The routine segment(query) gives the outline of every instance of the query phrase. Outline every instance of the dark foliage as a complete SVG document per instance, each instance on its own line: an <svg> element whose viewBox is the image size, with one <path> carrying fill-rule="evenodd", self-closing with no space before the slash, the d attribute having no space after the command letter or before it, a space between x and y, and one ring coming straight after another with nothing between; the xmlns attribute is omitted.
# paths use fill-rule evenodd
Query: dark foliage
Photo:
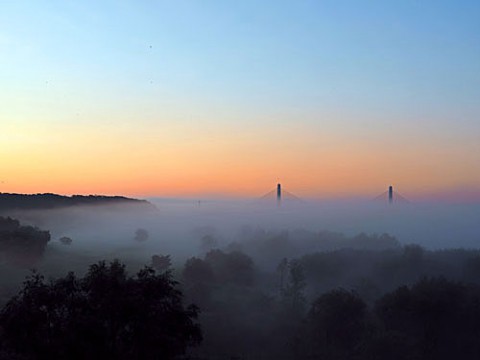
<svg viewBox="0 0 480 360"><path fill-rule="evenodd" d="M244 227L238 235L239 238L228 246L229 250L234 250L241 251L250 256L256 261L261 261L258 266L265 266L270 267L278 264L279 259L286 258L299 257L317 252L337 251L343 249L363 251L367 250L381 252L388 250L401 250L401 244L396 238L387 234L369 234L361 233L353 237L349 237L339 233L325 231L315 232L304 230L273 232L268 232L258 228L254 230L248 227Z"/></svg>
<svg viewBox="0 0 480 360"><path fill-rule="evenodd" d="M182 274L183 281L186 293L190 299L190 300L199 305L202 309L208 307L210 304L212 291L215 284L215 278L212 267L208 263L201 259L193 257L188 260L185 265Z"/></svg>
<svg viewBox="0 0 480 360"><path fill-rule="evenodd" d="M351 359L356 357L361 350L361 345L365 335L366 325L366 305L358 295L352 292L341 289L336 289L319 297L312 305L306 317L306 326L307 330L306 337L308 344L303 350L310 358L333 359Z"/></svg>
<svg viewBox="0 0 480 360"><path fill-rule="evenodd" d="M72 272L63 278L47 283L41 275L34 273L26 281L20 294L9 301L2 311L0 317L3 345L12 354L17 354L26 359L174 359L184 354L188 346L198 344L201 340L200 327L194 322L199 310L193 305L187 308L183 306L182 295L176 288L176 283L168 272L159 275L151 268L146 268L138 272L137 277L128 277L124 265L115 261L106 266L104 261L91 266L86 276L79 279Z"/></svg>
<svg viewBox="0 0 480 360"><path fill-rule="evenodd" d="M291 311L300 315L303 314L306 300L304 294L304 290L306 286L304 271L303 267L298 260L294 260L287 262L288 270L288 275L286 285L282 287L280 293L282 297L282 301L287 310ZM284 266L284 262L282 261L279 266L280 267Z"/></svg>
<svg viewBox="0 0 480 360"><path fill-rule="evenodd" d="M442 278L426 278L409 287L403 286L381 297L371 310L356 293L340 289L333 290L319 297L313 304L307 316L303 328L299 351L302 358L335 360L346 359L420 359L424 360L435 359L478 359L480 354L480 345L478 341L480 334L480 287L448 281Z"/></svg>
<svg viewBox="0 0 480 360"><path fill-rule="evenodd" d="M478 359L480 355L480 345L478 341L480 334L480 288L476 286L469 286L459 283L451 282L441 278L435 279L424 279L409 288L404 286L391 293L386 295L377 302L375 309L376 313L385 326L385 331L390 337L394 334L403 340L404 346L410 353L411 358L432 359L450 359L455 358L470 359Z"/></svg>
<svg viewBox="0 0 480 360"><path fill-rule="evenodd" d="M383 359L479 359L480 320L479 255L478 250L451 250L429 251L417 245L406 246L383 251L346 249L310 254L297 259L282 258L267 272L252 264L253 283L242 281L228 274L233 267L231 253L215 250L207 254L204 259L192 258L184 265L183 278L186 294L203 308L202 323L206 338L198 354L210 358L321 359ZM448 280L442 279L443 274L448 276Z"/></svg>
<svg viewBox="0 0 480 360"><path fill-rule="evenodd" d="M19 221L8 217L9 218L0 217L0 253L7 256L10 260L14 260L23 264L29 264L41 257L47 244L50 240L50 233L31 226L24 226L20 225Z"/></svg>
<svg viewBox="0 0 480 360"><path fill-rule="evenodd" d="M255 275L253 260L248 256L238 251L235 251L227 253L220 250L211 250L205 256L204 260L194 257L188 260L185 265L183 272L183 278L187 286L194 285L199 285L220 286L225 285L248 286L253 286Z"/></svg>
<svg viewBox="0 0 480 360"><path fill-rule="evenodd" d="M305 272L308 292L314 296L338 287L354 289L370 304L386 292L392 291L402 285L415 283L425 277L439 277L443 276L450 280L475 283L480 284L480 252L476 250L469 250L457 249L430 251L416 245L407 245L402 248L394 250L374 251L345 249L329 252L312 253L299 258Z"/></svg>
<svg viewBox="0 0 480 360"><path fill-rule="evenodd" d="M170 255L153 255L152 257L151 266L158 271L162 272L167 270L171 267L172 263L171 260Z"/></svg>
<svg viewBox="0 0 480 360"><path fill-rule="evenodd" d="M210 235L203 235L200 241L200 247L201 251L206 252L218 247L218 242L216 238L214 236Z"/></svg>

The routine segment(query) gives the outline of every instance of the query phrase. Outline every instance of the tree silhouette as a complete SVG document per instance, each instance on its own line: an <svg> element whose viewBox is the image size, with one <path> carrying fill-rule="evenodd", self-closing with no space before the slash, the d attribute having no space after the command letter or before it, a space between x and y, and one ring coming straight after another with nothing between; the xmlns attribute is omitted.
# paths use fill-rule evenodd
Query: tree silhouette
<svg viewBox="0 0 480 360"><path fill-rule="evenodd" d="M228 283L243 286L252 286L254 282L254 275L253 260L244 253L237 251L226 253L220 250L210 250L205 256L205 260L211 267L215 275L216 281L219 283Z"/></svg>
<svg viewBox="0 0 480 360"><path fill-rule="evenodd" d="M285 280L288 268L288 260L287 258L283 258L279 263L277 266L276 270L279 275L279 289L281 293L282 291L283 293L284 289Z"/></svg>
<svg viewBox="0 0 480 360"><path fill-rule="evenodd" d="M287 308L295 313L300 314L304 312L304 308L306 300L304 295L304 291L306 284L304 272L303 267L298 260L291 260L288 264L289 273L288 280L285 287L282 292L282 299Z"/></svg>
<svg viewBox="0 0 480 360"><path fill-rule="evenodd" d="M161 255L153 255L152 258L152 267L158 271L164 271L168 270L171 266L172 265L170 255L165 255L167 256Z"/></svg>
<svg viewBox="0 0 480 360"><path fill-rule="evenodd" d="M19 221L8 217L9 218L0 217L0 254L6 255L5 257L9 260L22 264L29 265L42 257L47 244L50 240L50 233L31 226L24 226L20 225Z"/></svg>
<svg viewBox="0 0 480 360"><path fill-rule="evenodd" d="M73 240L69 237L64 236L60 238L59 241L62 245L71 245L73 241Z"/></svg>
<svg viewBox="0 0 480 360"><path fill-rule="evenodd" d="M355 293L340 289L336 289L319 297L313 304L307 316L307 326L308 332L307 336L311 342L307 348L312 350L310 354L313 358L338 359L352 359L360 351L359 346L363 339L365 328L366 306L362 299Z"/></svg>
<svg viewBox="0 0 480 360"><path fill-rule="evenodd" d="M135 231L135 235L134 239L139 242L142 242L148 240L149 236L147 230L140 228Z"/></svg>
<svg viewBox="0 0 480 360"><path fill-rule="evenodd" d="M193 258L188 259L182 272L182 276L186 294L192 301L204 308L208 308L210 303L211 294L213 289L215 278L212 268L208 263L201 259L193 257Z"/></svg>
<svg viewBox="0 0 480 360"><path fill-rule="evenodd" d="M480 352L478 341L480 334L480 291L478 287L470 286L448 281L442 278L434 278L430 279L424 279L415 284L411 288L404 286L380 299L376 305L376 312L384 324L387 332L399 334L405 339L405 344L411 347L411 356L415 358L428 359L451 359L457 357L460 353L462 359L478 359Z"/></svg>
<svg viewBox="0 0 480 360"><path fill-rule="evenodd" d="M182 294L176 288L176 283L168 272L159 275L151 268L145 268L137 273L136 277L128 277L124 265L115 260L108 265L104 262L92 265L84 278L78 279L72 272L63 278L47 283L41 275L34 273L25 281L24 286L19 295L10 300L0 314L4 343L7 349L28 359L175 359L185 353L187 346L198 344L201 340L201 332L199 327L194 321L199 311L193 304L187 308L183 307Z"/></svg>

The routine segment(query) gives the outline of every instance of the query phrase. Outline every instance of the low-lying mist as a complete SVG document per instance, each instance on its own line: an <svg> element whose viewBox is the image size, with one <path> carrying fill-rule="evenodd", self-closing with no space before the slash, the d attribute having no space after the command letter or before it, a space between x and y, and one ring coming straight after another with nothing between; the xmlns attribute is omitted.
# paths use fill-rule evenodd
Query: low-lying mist
<svg viewBox="0 0 480 360"><path fill-rule="evenodd" d="M278 256L299 256L316 251L332 250L351 246L345 241L340 241L328 247L307 239L322 233L336 233L340 236L354 237L360 234L377 235L387 234L395 238L402 244L414 243L431 250L446 248L477 248L480 243L480 205L471 204L423 203L406 203L392 204L367 201L284 201L279 207L275 202L244 200L208 200L162 199L154 198L148 200L158 208L153 210L131 205L99 206L82 206L50 210L18 211L7 214L25 223L50 231L52 239L48 245L45 264L49 264L49 255L64 259L66 254L95 259L106 258L117 258L140 263L148 263L153 254L170 254L174 264L182 264L187 258L203 254L211 248L238 249L255 258L260 257L250 240L260 235L264 237L287 236L290 243L283 254L279 244L271 244ZM140 230L144 232L143 239L136 238L136 233ZM61 238L67 238L67 244Z"/></svg>
<svg viewBox="0 0 480 360"><path fill-rule="evenodd" d="M8 240L8 227L17 228L16 237L22 242L32 238L43 241L32 258L23 245L3 254L0 261L0 301L3 305L18 291L30 268L36 268L48 278L60 278L70 271L83 277L91 264L119 259L132 275L147 264L160 272L171 273L185 297L185 302L197 305L200 310L199 322L203 335L202 346L191 351L192 358L205 359L241 358L250 359L297 359L307 355L318 340L308 340L313 330L305 327L305 320L314 321L314 302L330 307L329 302L348 301L371 313L376 329L381 336L387 336L381 324L390 324L390 320L381 316L382 305L402 286L412 286L412 298L426 289L431 292L470 289L449 282L460 282L480 287L480 230L479 223L480 205L435 203L388 203L365 201L284 201L280 206L274 201L157 199L149 200L155 207L122 204L103 206L80 206L47 210L18 210L2 214L19 220L3 220L3 238ZM354 354L359 344L374 346L377 335L361 330L362 336L351 348ZM362 347L362 356L370 359L370 347ZM422 349L404 347L403 352L415 354ZM50 241L46 241L44 229L50 232ZM406 332L414 340L416 333ZM372 325L361 322L366 329ZM298 339L298 347L293 346Z"/></svg>

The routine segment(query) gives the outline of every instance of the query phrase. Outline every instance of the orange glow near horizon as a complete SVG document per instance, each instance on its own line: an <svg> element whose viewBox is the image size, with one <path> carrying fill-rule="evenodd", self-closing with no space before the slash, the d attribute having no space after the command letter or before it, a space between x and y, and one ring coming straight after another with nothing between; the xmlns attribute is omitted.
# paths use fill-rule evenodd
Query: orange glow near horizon
<svg viewBox="0 0 480 360"><path fill-rule="evenodd" d="M142 197L155 196L196 196L217 195L255 197L272 190L278 180L294 194L307 197L371 196L381 192L390 184L398 185L406 194L419 194L426 190L433 192L451 189L471 177L471 167L476 160L472 153L461 153L452 145L421 142L411 142L407 148L400 137L388 142L388 146L382 141L366 140L356 133L332 132L323 134L314 128L285 126L273 131L265 126L250 132L231 126L208 126L203 128L178 124L167 126L153 126L147 130L134 127L80 126L12 127L8 136L3 136L0 157L2 164L1 192L122 195ZM461 156L462 162L455 161Z"/></svg>

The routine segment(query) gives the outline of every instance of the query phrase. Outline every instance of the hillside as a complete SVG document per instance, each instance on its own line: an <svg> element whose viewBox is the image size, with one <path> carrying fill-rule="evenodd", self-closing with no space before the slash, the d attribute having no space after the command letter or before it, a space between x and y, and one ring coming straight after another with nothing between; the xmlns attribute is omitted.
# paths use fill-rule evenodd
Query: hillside
<svg viewBox="0 0 480 360"><path fill-rule="evenodd" d="M44 194L22 194L0 193L0 212L12 210L25 210L48 209L89 205L87 206L110 205L134 205L154 209L154 205L147 201L119 196L90 195L86 196L81 195L65 196L50 193Z"/></svg>

